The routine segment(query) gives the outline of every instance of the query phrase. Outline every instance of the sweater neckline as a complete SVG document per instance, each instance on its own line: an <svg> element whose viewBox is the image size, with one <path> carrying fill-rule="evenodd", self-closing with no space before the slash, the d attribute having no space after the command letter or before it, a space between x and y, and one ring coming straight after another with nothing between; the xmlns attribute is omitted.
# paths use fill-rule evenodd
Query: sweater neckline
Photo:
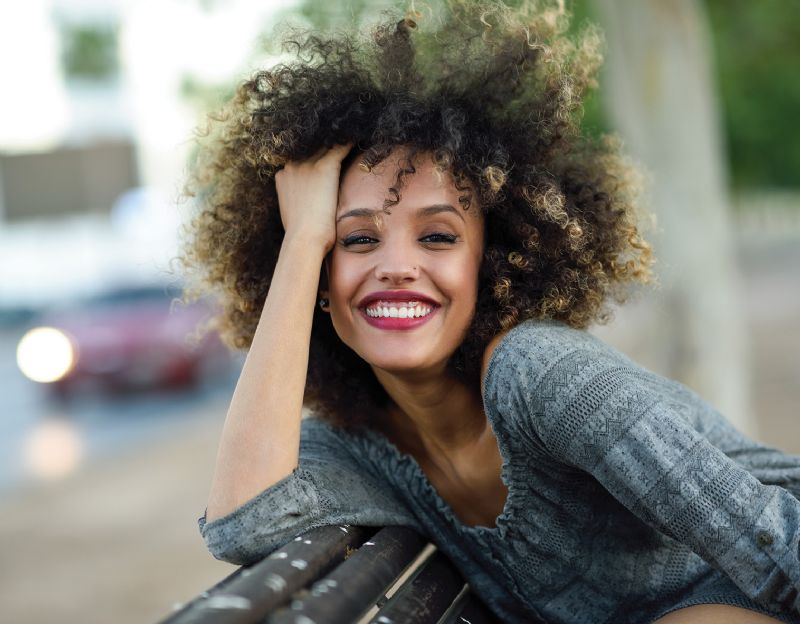
<svg viewBox="0 0 800 624"><path fill-rule="evenodd" d="M486 399L488 388L492 385L502 347L509 342L522 323L506 333L496 346L490 357L483 382L482 395L484 411L494 434L502 461L500 478L507 490L506 498L502 511L495 519L495 526L469 525L460 520L451 507L437 491L413 456L403 452L384 434L367 426L362 429L362 434L372 439L371 452L377 448L381 450L380 454L393 471L403 474L417 486L411 489L421 492L439 513L458 534L474 538L484 542L489 538L505 539L516 514L518 494L516 485L518 481L515 471L518 465L514 458L514 449L509 445L508 424L503 422L503 417L490 406Z"/></svg>
<svg viewBox="0 0 800 624"><path fill-rule="evenodd" d="M414 456L403 452L382 432L366 427L363 432L388 453L391 465L404 466L403 472L420 487L413 490L421 490L424 496L458 533L480 537L498 536L503 538L514 515L514 505L516 498L515 480L512 475L513 465L511 458L511 451L508 447L504 433L498 425L492 410L487 409L484 402L484 411L494 434L502 461L500 478L507 490L506 498L502 511L495 519L495 526L471 525L464 523L457 515L432 484Z"/></svg>

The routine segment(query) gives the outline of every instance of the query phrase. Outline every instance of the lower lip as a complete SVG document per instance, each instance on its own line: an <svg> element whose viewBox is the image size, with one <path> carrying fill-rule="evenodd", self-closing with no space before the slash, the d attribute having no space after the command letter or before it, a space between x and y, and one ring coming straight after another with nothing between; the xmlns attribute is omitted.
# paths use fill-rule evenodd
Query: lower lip
<svg viewBox="0 0 800 624"><path fill-rule="evenodd" d="M415 318L385 317L372 317L367 314L365 309L360 309L361 314L366 321L371 325L377 328L387 330L406 330L413 329L425 323L436 314L439 308L435 306L429 314L423 317Z"/></svg>

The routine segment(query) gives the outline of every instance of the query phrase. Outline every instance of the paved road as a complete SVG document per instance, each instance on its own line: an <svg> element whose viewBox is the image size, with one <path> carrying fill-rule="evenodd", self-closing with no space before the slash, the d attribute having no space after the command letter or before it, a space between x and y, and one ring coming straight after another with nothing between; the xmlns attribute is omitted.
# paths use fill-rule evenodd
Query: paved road
<svg viewBox="0 0 800 624"><path fill-rule="evenodd" d="M114 453L124 448L138 445L186 426L208 402L229 395L235 382L234 374L210 386L182 391L148 393L120 398L85 396L67 404L61 404L49 399L43 388L25 378L16 367L15 348L25 328L19 327L0 328L0 497L33 481L37 481L57 473L76 469L81 465ZM66 453L59 461L57 453Z"/></svg>

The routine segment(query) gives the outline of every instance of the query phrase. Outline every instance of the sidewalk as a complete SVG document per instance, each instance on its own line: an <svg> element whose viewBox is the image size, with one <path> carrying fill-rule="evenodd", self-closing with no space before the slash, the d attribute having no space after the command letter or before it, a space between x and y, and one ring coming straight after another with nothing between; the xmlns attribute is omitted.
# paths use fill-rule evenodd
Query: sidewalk
<svg viewBox="0 0 800 624"><path fill-rule="evenodd" d="M52 622L92 624L155 622L170 613L175 602L187 601L236 568L213 558L206 549L195 524L204 509L227 404L208 405L208 412L176 436L145 448L133 449L114 459L90 464L64 481L23 490L0 503L0 534L4 546L0 571L0 602L3 606L3 621L24 624L43 624Z"/></svg>

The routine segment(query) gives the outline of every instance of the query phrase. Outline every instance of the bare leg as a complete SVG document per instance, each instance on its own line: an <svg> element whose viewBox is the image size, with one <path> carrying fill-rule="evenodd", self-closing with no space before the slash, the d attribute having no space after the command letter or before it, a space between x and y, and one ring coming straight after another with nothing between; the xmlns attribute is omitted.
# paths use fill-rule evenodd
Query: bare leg
<svg viewBox="0 0 800 624"><path fill-rule="evenodd" d="M781 624L780 620L746 609L729 605L711 604L702 604L676 610L653 622L653 624Z"/></svg>

